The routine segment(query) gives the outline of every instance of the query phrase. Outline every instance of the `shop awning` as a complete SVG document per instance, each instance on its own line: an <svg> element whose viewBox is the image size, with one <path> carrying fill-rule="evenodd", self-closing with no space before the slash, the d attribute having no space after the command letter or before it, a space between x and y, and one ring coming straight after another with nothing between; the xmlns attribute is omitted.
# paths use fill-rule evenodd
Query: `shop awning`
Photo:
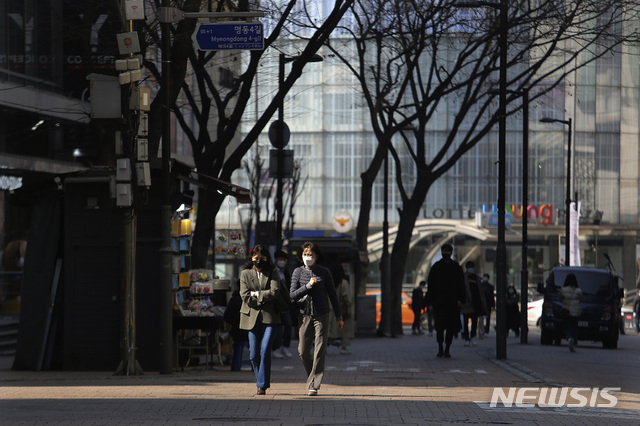
<svg viewBox="0 0 640 426"><path fill-rule="evenodd" d="M0 190L14 190L52 178L58 175L63 175L88 170L85 165L42 158L0 153Z"/></svg>
<svg viewBox="0 0 640 426"><path fill-rule="evenodd" d="M208 191L221 193L226 195L233 196L240 203L247 204L251 203L251 190L204 174L177 160L172 159L171 164L171 175L178 179L192 184Z"/></svg>

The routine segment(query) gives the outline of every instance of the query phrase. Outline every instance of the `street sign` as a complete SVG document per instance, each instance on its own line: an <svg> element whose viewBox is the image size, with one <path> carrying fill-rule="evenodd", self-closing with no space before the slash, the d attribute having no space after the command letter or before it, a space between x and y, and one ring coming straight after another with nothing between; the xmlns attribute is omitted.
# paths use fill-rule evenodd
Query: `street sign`
<svg viewBox="0 0 640 426"><path fill-rule="evenodd" d="M268 135L271 143L274 148L284 148L288 143L290 139L290 130L288 126L285 122L280 120L275 120L277 121L272 122L268 131Z"/></svg>
<svg viewBox="0 0 640 426"><path fill-rule="evenodd" d="M264 39L263 24L260 22L223 22L225 23L200 24L194 33L193 38L200 50L264 50Z"/></svg>

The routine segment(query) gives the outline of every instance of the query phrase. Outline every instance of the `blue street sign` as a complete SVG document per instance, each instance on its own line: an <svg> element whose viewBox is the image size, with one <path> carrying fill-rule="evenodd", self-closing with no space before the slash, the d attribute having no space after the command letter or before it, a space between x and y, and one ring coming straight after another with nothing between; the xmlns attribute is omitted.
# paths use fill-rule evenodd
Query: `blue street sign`
<svg viewBox="0 0 640 426"><path fill-rule="evenodd" d="M264 50L264 41L263 24L260 22L223 22L225 23L200 24L194 33L193 38L197 44L200 50Z"/></svg>

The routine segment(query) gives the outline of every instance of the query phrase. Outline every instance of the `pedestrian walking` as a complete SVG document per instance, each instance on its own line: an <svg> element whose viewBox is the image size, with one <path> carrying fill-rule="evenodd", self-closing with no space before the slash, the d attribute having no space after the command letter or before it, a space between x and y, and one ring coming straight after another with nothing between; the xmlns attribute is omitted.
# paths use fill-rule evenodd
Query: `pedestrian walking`
<svg viewBox="0 0 640 426"><path fill-rule="evenodd" d="M569 342L569 348L571 352L575 352L575 346L577 342L578 332L578 318L582 312L582 303L584 296L581 290L578 286L577 277L573 274L569 274L566 278L563 286L559 294L559 301L563 304L562 308L563 316L563 327L565 336Z"/></svg>
<svg viewBox="0 0 640 426"><path fill-rule="evenodd" d="M258 244L251 250L250 261L245 264L245 269L241 272L240 281L240 294L242 301L240 320L240 328L248 331L251 364L256 377L257 395L266 395L266 390L270 387L271 365L271 351L274 326L280 324L280 315L276 309L276 299L281 288L279 275L271 260L269 251L265 246Z"/></svg>
<svg viewBox="0 0 640 426"><path fill-rule="evenodd" d="M330 265L330 269L341 309L344 324L342 329L338 330L336 317L331 304L329 317L330 319L329 344L338 347L341 355L350 355L351 336L353 335L353 323L351 314L352 310L351 305L352 301L350 285L346 277L343 265L337 262Z"/></svg>
<svg viewBox="0 0 640 426"><path fill-rule="evenodd" d="M475 274L474 261L468 261L465 265L466 269L465 278L465 301L460 308L463 315L463 337L465 341L464 346L471 346L469 345L477 346L476 339L478 324L478 318L486 313L486 304L484 298L484 292L481 287L480 278Z"/></svg>
<svg viewBox="0 0 640 426"><path fill-rule="evenodd" d="M506 292L507 314L507 336L509 331L509 330L513 330L516 337L519 337L520 331L520 319L519 302L520 298L519 294L513 285L509 285Z"/></svg>
<svg viewBox="0 0 640 426"><path fill-rule="evenodd" d="M635 299L633 310L635 318L635 325L636 331L640 337L640 291L639 289Z"/></svg>
<svg viewBox="0 0 640 426"><path fill-rule="evenodd" d="M494 286L488 282L490 278L489 274L485 273L482 278L482 288L484 292L485 297L485 301L487 310L484 319L484 335L488 334L490 331L491 318L492 312L495 307L494 290Z"/></svg>
<svg viewBox="0 0 640 426"><path fill-rule="evenodd" d="M344 323L332 276L329 269L319 264L323 259L323 254L318 244L311 242L305 242L299 251L298 256L303 265L295 269L292 275L291 292L291 299L301 305L302 320L299 329L299 341L298 352L307 374L307 390L309 396L316 396L323 380L327 345L329 330L329 302L332 306L336 317L338 331L342 330Z"/></svg>
<svg viewBox="0 0 640 426"><path fill-rule="evenodd" d="M412 295L412 310L414 314L414 320L412 326L412 334L415 335L419 334L423 334L421 327L421 315L424 308L425 308L424 293L426 285L426 281L420 281L419 285L413 290Z"/></svg>
<svg viewBox="0 0 640 426"><path fill-rule="evenodd" d="M450 358L450 347L453 340L453 335L459 331L460 323L460 307L465 300L464 273L459 264L452 259L453 247L449 244L444 244L441 248L442 259L437 262L432 266L428 278L427 304L433 307L436 333L439 349L436 357Z"/></svg>
<svg viewBox="0 0 640 426"><path fill-rule="evenodd" d="M235 288L224 312L223 317L224 321L231 325L230 333L232 338L232 356L231 371L241 371L244 348L249 344L248 331L240 328L240 312L242 304L242 300L239 289L240 286L238 282Z"/></svg>
<svg viewBox="0 0 640 426"><path fill-rule="evenodd" d="M293 357L289 349L292 337L292 309L284 311L280 314L281 324L274 327L274 336L272 348L272 356L279 359ZM289 292L291 279L289 272L286 270L287 256L286 252L279 250L274 254L276 268L279 274L282 291Z"/></svg>

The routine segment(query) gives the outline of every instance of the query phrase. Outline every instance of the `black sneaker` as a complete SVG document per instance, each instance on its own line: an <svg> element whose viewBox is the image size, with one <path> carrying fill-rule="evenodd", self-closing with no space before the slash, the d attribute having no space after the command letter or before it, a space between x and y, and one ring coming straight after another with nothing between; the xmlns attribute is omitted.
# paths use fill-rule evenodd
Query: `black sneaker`
<svg viewBox="0 0 640 426"><path fill-rule="evenodd" d="M442 358L444 355L442 351L438 351L437 355L435 355L439 358Z"/></svg>

